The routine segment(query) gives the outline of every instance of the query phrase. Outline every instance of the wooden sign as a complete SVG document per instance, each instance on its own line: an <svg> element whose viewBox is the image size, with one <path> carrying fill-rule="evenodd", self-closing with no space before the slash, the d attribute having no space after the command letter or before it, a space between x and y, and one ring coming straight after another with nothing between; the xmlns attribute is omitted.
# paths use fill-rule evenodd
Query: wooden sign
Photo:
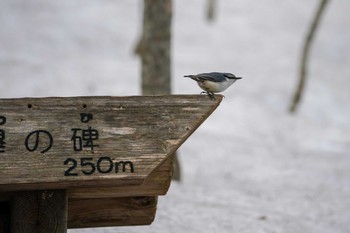
<svg viewBox="0 0 350 233"><path fill-rule="evenodd" d="M118 187L123 186L141 185L151 173L168 159L174 152L216 108L222 100L222 96L217 96L216 100L211 100L206 96L169 96L155 97L135 96L133 97L85 97L0 99L0 190L57 189L66 189L75 187L108 186Z"/></svg>

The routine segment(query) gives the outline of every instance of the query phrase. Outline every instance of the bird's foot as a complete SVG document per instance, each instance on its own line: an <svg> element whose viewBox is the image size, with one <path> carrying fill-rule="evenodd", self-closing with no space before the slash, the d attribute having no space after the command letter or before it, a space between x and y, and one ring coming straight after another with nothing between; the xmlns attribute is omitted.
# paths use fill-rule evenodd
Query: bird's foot
<svg viewBox="0 0 350 233"><path fill-rule="evenodd" d="M207 94L208 96L211 100L215 100L216 98L215 99L215 94L212 92L207 91L203 91L199 94L203 95L201 94Z"/></svg>
<svg viewBox="0 0 350 233"><path fill-rule="evenodd" d="M215 100L216 98L215 99L215 94L212 92L208 92L208 95L211 100Z"/></svg>

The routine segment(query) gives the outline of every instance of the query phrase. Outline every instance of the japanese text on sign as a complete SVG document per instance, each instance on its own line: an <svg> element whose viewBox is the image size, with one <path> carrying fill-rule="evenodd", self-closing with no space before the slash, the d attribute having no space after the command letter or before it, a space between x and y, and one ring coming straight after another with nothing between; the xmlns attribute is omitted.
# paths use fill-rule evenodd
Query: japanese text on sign
<svg viewBox="0 0 350 233"><path fill-rule="evenodd" d="M103 156L96 158L91 157L73 158L66 158L63 163L64 165L68 166L64 172L64 176L78 176L79 174L86 175L91 175L95 173L101 173L99 174L126 172L134 173L134 164L130 161L116 161L108 156ZM71 129L72 134L70 139L72 143L72 148L74 152L80 152L84 150L89 150L92 152L100 146L98 142L100 136L98 130L93 128L89 125L86 127L77 127ZM23 140L25 149L29 152L33 152L37 151L43 154L52 150L54 143L54 138L48 130L38 129L28 133ZM7 121L6 116L0 116L0 153L6 153L6 140L8 140L5 130L1 127L5 125ZM89 123L93 119L93 115L90 113L80 113L80 121L85 124Z"/></svg>

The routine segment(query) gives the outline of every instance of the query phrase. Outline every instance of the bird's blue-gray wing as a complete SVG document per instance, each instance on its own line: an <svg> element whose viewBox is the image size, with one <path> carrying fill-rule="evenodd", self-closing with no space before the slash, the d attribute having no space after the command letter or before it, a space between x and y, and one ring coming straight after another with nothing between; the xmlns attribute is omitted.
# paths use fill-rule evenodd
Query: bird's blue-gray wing
<svg viewBox="0 0 350 233"><path fill-rule="evenodd" d="M197 78L201 80L206 80L214 82L222 82L226 81L226 77L222 74L224 73L214 72L210 72L212 73L203 73L196 75Z"/></svg>

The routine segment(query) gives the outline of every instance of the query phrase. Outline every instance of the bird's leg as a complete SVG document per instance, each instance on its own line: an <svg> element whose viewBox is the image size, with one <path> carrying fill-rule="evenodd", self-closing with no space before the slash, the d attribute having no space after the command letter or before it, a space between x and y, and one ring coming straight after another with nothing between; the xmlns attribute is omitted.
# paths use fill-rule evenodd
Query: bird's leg
<svg viewBox="0 0 350 233"><path fill-rule="evenodd" d="M215 94L213 92L209 92L209 90L207 93L208 95L211 100L215 100L216 98L215 99Z"/></svg>
<svg viewBox="0 0 350 233"><path fill-rule="evenodd" d="M201 94L207 94L211 100L215 100L215 94L213 92L207 91L203 91L199 94L203 95Z"/></svg>

